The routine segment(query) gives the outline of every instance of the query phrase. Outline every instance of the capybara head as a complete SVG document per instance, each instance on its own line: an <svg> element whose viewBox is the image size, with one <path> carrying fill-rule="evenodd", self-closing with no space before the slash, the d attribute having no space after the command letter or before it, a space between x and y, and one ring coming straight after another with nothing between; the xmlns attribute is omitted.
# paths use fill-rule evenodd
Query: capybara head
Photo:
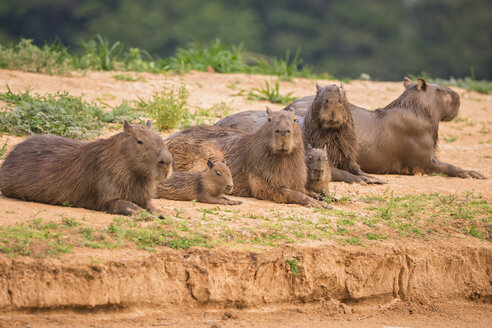
<svg viewBox="0 0 492 328"><path fill-rule="evenodd" d="M129 169L137 174L144 177L153 176L155 180L162 181L169 177L172 171L172 157L166 145L161 137L156 132L152 131L150 121L145 125L132 125L125 120L123 134L124 138L127 161Z"/></svg>
<svg viewBox="0 0 492 328"><path fill-rule="evenodd" d="M329 174L331 180L331 172L327 155L326 150L326 144L323 149L317 148L312 148L312 146L308 145L305 156L306 163L308 175L308 182L324 181Z"/></svg>
<svg viewBox="0 0 492 328"><path fill-rule="evenodd" d="M207 184L207 187L215 190L217 194L231 194L233 187L233 181L231 172L226 163L225 159L220 162L212 162L210 159L207 161L208 169L203 176L203 182Z"/></svg>
<svg viewBox="0 0 492 328"><path fill-rule="evenodd" d="M328 129L337 129L351 122L352 118L348 101L342 84L338 86L334 84L323 87L316 85L317 93L312 104L311 110L314 120L319 123L319 128L327 130Z"/></svg>
<svg viewBox="0 0 492 328"><path fill-rule="evenodd" d="M301 131L293 112L284 110L273 112L268 106L266 110L268 116L268 120L263 127L268 133L271 138L269 144L271 153L289 155L295 148L302 147L302 136Z"/></svg>
<svg viewBox="0 0 492 328"><path fill-rule="evenodd" d="M405 76L403 83L406 89L400 98L405 98L400 101L400 105L408 104L411 106L416 107L422 111L427 111L430 109L439 115L438 119L441 121L449 121L453 119L458 115L460 103L460 99L459 94L447 87L436 84L427 83L424 78L419 78L416 84Z"/></svg>

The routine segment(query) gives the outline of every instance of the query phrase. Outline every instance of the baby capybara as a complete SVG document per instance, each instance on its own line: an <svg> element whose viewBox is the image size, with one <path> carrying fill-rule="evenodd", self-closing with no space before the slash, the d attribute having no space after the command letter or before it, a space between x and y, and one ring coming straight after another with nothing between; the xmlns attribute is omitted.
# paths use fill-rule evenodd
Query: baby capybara
<svg viewBox="0 0 492 328"><path fill-rule="evenodd" d="M157 183L162 181L170 175L172 159L170 152L161 137L150 129L150 120L146 126L132 125L125 121L124 131L109 138L88 142L51 135L38 135L30 137L13 148L0 168L0 190L7 197L58 205L64 204L116 214L130 215L143 208L153 213L155 209L150 202L156 191Z"/></svg>
<svg viewBox="0 0 492 328"><path fill-rule="evenodd" d="M159 184L157 188L157 198L164 198L174 200L179 200L186 201L195 200L199 202L216 204L231 205L237 205L243 202L237 201L226 198L223 194L230 194L233 188L233 182L231 173L224 160L221 162L214 162L207 160L208 169L201 172L194 172L190 171L184 172L176 172L172 174L170 178Z"/></svg>
<svg viewBox="0 0 492 328"><path fill-rule="evenodd" d="M309 144L307 147L306 154L305 154L307 170L307 178L306 187L307 191L312 193L312 197L320 199L324 199L322 195L324 192L328 192L329 188L329 183L331 180L331 172L329 160L326 153L326 146L322 149L318 148L314 148Z"/></svg>

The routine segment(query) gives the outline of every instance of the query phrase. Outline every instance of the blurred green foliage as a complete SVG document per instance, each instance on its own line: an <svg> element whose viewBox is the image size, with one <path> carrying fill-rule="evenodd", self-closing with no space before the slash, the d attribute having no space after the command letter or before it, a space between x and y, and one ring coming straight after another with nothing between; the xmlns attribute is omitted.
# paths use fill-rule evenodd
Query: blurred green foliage
<svg viewBox="0 0 492 328"><path fill-rule="evenodd" d="M492 79L492 2L488 0L382 0L365 1L347 0L272 0L268 1L252 0L233 1L221 0L202 1L198 0L144 0L140 1L122 0L78 0L74 1L54 0L3 0L0 6L0 43L5 46L12 42L17 43L21 37L32 39L41 47L46 40L50 45L57 36L71 51L80 49L93 54L77 65L100 65L104 69L113 65L111 58L130 62L135 66L132 70L158 70L167 65L183 67L189 65L186 60L204 49L187 46L192 42L208 44L218 38L226 44L242 45L253 56L259 53L282 59L287 52L293 53L302 48L303 65L308 64L315 73L329 73L339 78L356 78L362 73L368 73L373 79L400 80L405 74L426 71L432 76L462 78L469 75L470 67L474 69L476 79ZM118 42L146 50L150 53L135 49L122 54ZM169 63L158 60L175 54L178 61ZM213 68L218 71L231 69L218 64ZM97 34L104 35L107 39L92 39ZM67 58L61 53L57 61L62 62ZM92 40L93 43L79 44L80 40ZM267 64L276 69L277 65L272 61ZM179 52L179 48L189 50Z"/></svg>

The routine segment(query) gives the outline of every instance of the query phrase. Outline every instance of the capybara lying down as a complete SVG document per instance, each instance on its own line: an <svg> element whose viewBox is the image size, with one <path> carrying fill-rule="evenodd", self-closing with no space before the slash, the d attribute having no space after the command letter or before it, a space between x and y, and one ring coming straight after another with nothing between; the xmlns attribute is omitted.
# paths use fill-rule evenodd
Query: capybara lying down
<svg viewBox="0 0 492 328"><path fill-rule="evenodd" d="M225 153L225 158L231 171L235 186L233 191L233 195L269 200L280 203L292 203L311 206L330 208L328 204L314 199L306 194L305 186L307 179L307 172L304 155L304 149L301 131L292 112L285 111L273 112L267 108L268 120L256 133L249 134L239 130L212 126L203 126L191 127L169 137L168 142L178 137L184 144L187 137L194 143L200 143L205 141L208 145L212 145ZM181 152L174 154L172 148L180 148L179 143L171 148L176 166L181 166L180 163L186 163L196 161L207 161L199 156L200 152Z"/></svg>
<svg viewBox="0 0 492 328"><path fill-rule="evenodd" d="M357 161L363 171L371 173L386 174L442 173L452 177L486 179L483 175L477 172L465 169L440 161L436 158L439 125L440 121L451 121L458 115L460 104L459 94L449 88L440 85L427 83L424 79L419 78L417 83L412 82L409 78L405 77L404 82L405 91L396 99L383 108L369 110L350 104L358 142L358 150ZM297 100L290 104L287 109L294 110L296 115L304 116L316 96L309 96Z"/></svg>
<svg viewBox="0 0 492 328"><path fill-rule="evenodd" d="M327 155L330 162L332 177L332 181L344 181L350 183L384 183L384 182L362 171L356 161L357 157L357 139L349 103L342 85L338 86L334 84L323 87L316 85L317 91L316 95L309 105L307 110L299 120L299 124L303 133L305 148L309 144L316 148L322 148L326 146ZM266 122L267 117L263 111L246 111L231 115L218 121L215 125L237 129L251 133L256 131Z"/></svg>
<svg viewBox="0 0 492 328"><path fill-rule="evenodd" d="M223 195L230 194L233 189L233 182L231 173L225 161L219 162L214 162L207 160L208 169L201 172L194 172L190 171L184 172L174 172L171 177L158 184L156 198L162 198L174 200L190 201L195 200L199 202L216 204L231 205L237 205L243 202L229 199Z"/></svg>
<svg viewBox="0 0 492 328"><path fill-rule="evenodd" d="M13 148L0 168L0 189L4 195L8 197L57 205L68 204L89 209L103 211L113 214L131 215L143 208L151 212L156 212L150 200L155 194L157 184L170 176L172 159L167 147L161 137L150 129L150 120L146 126L132 125L125 121L124 131L106 139L100 139L92 142L82 141L51 135L38 135L30 137Z"/></svg>
<svg viewBox="0 0 492 328"><path fill-rule="evenodd" d="M306 188L312 197L319 199L323 199L323 193L327 193L329 190L329 184L331 180L331 172L328 157L327 159L326 148L322 149L318 148L314 148L308 144L305 156L306 163L307 169L307 177Z"/></svg>

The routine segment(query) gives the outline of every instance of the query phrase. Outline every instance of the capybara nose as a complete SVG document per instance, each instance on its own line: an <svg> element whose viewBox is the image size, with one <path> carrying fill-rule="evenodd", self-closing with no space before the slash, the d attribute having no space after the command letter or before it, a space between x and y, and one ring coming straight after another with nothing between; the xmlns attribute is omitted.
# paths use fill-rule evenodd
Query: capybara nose
<svg viewBox="0 0 492 328"><path fill-rule="evenodd" d="M226 185L226 189L227 193L228 193L232 192L233 186L234 185L228 184L230 185Z"/></svg>
<svg viewBox="0 0 492 328"><path fill-rule="evenodd" d="M166 166L171 164L172 163L172 159L171 155L167 152L163 152L161 151L158 158L158 163L161 165L166 165Z"/></svg>

